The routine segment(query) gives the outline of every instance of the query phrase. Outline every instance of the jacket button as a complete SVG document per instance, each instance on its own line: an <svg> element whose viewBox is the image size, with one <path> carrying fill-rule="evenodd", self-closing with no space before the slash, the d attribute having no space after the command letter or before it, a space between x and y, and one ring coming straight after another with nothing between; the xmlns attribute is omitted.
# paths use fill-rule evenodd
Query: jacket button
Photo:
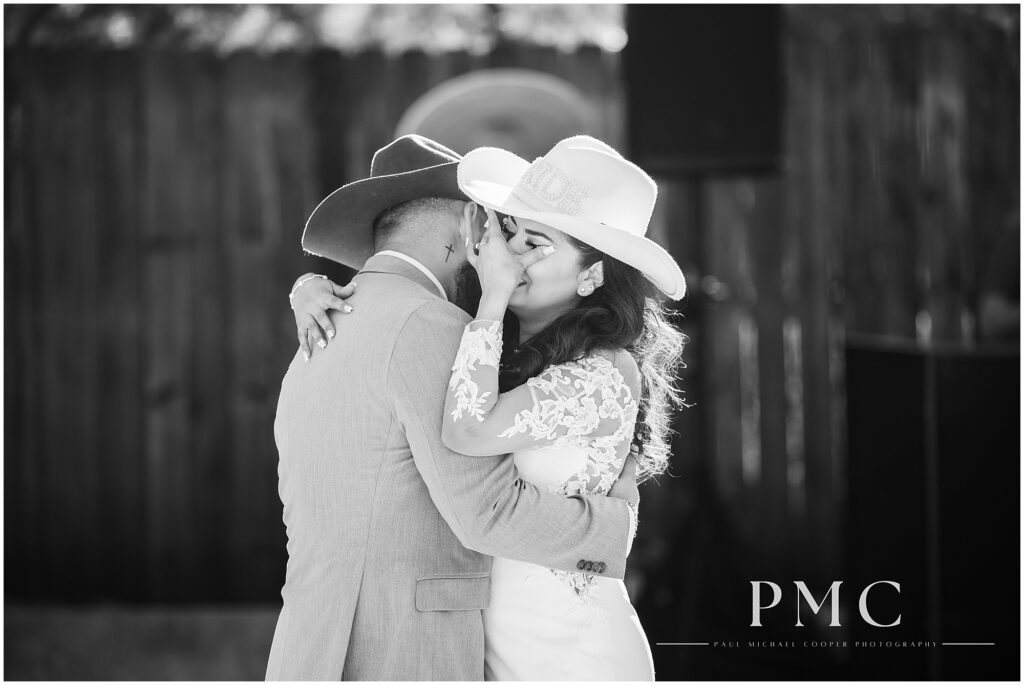
<svg viewBox="0 0 1024 685"><path fill-rule="evenodd" d="M586 562L587 561L580 559L577 564L577 569L579 570L583 570L585 566Z"/></svg>

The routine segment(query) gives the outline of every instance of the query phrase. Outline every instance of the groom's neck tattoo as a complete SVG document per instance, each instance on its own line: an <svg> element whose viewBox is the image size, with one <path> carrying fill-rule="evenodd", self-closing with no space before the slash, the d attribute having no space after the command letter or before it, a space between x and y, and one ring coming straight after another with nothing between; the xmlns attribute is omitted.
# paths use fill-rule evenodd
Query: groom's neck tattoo
<svg viewBox="0 0 1024 685"><path fill-rule="evenodd" d="M454 250L452 244L448 244L445 249L449 252L447 253L445 258L445 262L447 262Z"/></svg>

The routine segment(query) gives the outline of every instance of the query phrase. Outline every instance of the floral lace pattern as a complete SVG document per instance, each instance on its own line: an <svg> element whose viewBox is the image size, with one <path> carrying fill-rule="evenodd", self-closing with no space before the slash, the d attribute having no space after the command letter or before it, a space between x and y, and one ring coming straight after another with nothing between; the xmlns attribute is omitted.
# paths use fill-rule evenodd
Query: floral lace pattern
<svg viewBox="0 0 1024 685"><path fill-rule="evenodd" d="M490 392L480 393L479 387L472 377L472 372L477 371L477 365L484 365L498 368L502 347L501 322L474 321L467 325L452 369L453 373L449 385L456 400L456 407L451 413L454 420L459 421L464 414L475 417L479 422L483 420L482 407L490 396Z"/></svg>
<svg viewBox="0 0 1024 685"><path fill-rule="evenodd" d="M589 597L589 593L594 583L595 575L578 572L571 572L558 569L548 569L555 577L566 585L575 595L581 603L585 603Z"/></svg>
<svg viewBox="0 0 1024 685"><path fill-rule="evenodd" d="M518 412L514 424L501 433L501 438L527 431L535 440L554 440L554 446L574 445L586 451L589 457L583 468L563 483L556 491L565 496L587 493L607 494L621 470L623 460L617 457L618 448L631 434L639 407L621 374L611 361L599 355L592 355L581 360L549 367L540 375L527 381L534 398L534 407ZM604 418L618 420L618 426L613 434L589 437Z"/></svg>

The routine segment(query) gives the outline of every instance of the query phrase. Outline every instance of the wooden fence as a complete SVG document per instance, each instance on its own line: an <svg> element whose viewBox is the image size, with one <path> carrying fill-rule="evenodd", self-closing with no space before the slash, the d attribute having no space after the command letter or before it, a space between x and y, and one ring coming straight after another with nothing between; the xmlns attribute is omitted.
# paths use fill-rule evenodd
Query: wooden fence
<svg viewBox="0 0 1024 685"><path fill-rule="evenodd" d="M6 491L8 596L211 600L273 598L283 578L284 551L272 426L280 379L295 350L286 293L296 274L313 269L344 280L345 269L300 255L299 240L305 216L325 193L365 173L372 152L390 139L400 115L422 92L452 76L490 65L534 68L567 78L599 106L603 136L622 146L622 87L617 57L589 49L574 53L507 47L490 55L248 55L33 51L7 54L5 300ZM695 620L712 566L695 553L728 526L759 563L735 570L799 568L805 578L838 578L844 483L843 355L846 331L973 341L980 276L1002 223L1019 206L1017 62L1005 55L1005 36L980 24L899 22L863 11L850 23L811 6L785 10L785 128L787 171L776 176L662 181L654 230L678 256L691 282L683 327L690 337L683 383L693 408L681 412L671 477L648 487L633 589L684 623Z"/></svg>
<svg viewBox="0 0 1024 685"><path fill-rule="evenodd" d="M7 54L6 357L6 476L7 552L20 563L8 567L8 589L16 597L104 597L172 599L267 599L275 596L283 579L285 554L272 427L279 383L296 348L286 294L296 275L313 269L346 281L348 270L302 254L299 242L305 218L324 194L365 174L373 151L390 141L400 114L421 94L451 76L486 66L526 65L561 75L585 90L610 128L622 112L617 82L606 79L609 57L594 49L568 56L552 50L503 50L487 56L410 54L394 60L373 52L349 59L327 52L302 57L141 52L35 51Z"/></svg>

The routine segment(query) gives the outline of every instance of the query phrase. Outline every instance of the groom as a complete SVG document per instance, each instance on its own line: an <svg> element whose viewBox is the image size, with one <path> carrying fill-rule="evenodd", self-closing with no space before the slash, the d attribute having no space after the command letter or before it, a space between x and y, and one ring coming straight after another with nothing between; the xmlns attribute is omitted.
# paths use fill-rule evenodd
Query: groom
<svg viewBox="0 0 1024 685"><path fill-rule="evenodd" d="M459 192L456 181L457 154L423 137L406 135L375 153L370 177L347 185L328 196L311 215L302 240L305 250L360 268L350 314L333 313L334 339L307 362L297 353L283 380L274 428L279 454L279 493L283 502L289 555L283 601L267 668L266 680L483 680L484 642L481 611L489 604L491 554L570 571L584 569L621 579L636 520L631 506L616 497L564 497L542 491L518 477L513 460L501 457L467 457L445 448L440 436L446 387L468 315L450 302L467 251L459 225L480 229L483 214ZM612 494L639 499L630 469Z"/></svg>

